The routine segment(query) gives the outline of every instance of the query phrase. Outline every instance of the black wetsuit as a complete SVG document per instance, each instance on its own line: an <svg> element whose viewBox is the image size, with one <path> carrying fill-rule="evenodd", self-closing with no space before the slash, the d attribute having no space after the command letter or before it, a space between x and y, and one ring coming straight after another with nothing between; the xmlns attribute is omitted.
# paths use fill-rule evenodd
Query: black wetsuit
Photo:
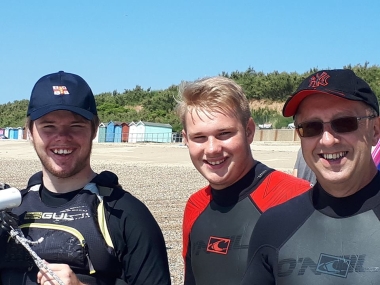
<svg viewBox="0 0 380 285"><path fill-rule="evenodd" d="M318 183L312 190L283 204L269 210L261 216L253 232L252 238L249 249L249 264L241 285L270 285L274 284L285 285L315 285L326 284L337 285L380 284L380 192L380 171L374 179L365 187L353 195L342 198L335 198L324 191Z"/></svg>
<svg viewBox="0 0 380 285"><path fill-rule="evenodd" d="M66 240L71 244L66 245L61 236L52 231L47 235L45 229L40 230L41 235L45 235L45 240L40 245L32 247L40 257L51 263L68 263L80 280L86 284L90 284L167 285L171 284L166 250L163 235L157 223L145 205L129 193L116 186L108 197L103 197L104 206L100 205L92 193L84 189L80 189L62 194L52 193L42 186L35 191L23 190L23 203L12 211L20 216L20 223L27 223L30 219L35 219L34 224L52 226L58 230L61 225L65 226L65 221L61 222L60 219L66 219L68 225L73 222L88 242L89 258L92 262L96 272L92 274L88 270L88 261L80 262L78 250L66 250L67 246L73 249L76 243L71 237ZM36 278L38 269L30 259L29 253L17 254L23 250L21 245L7 240L8 234L2 233L2 242L0 246L0 284L36 284ZM113 248L104 249L106 245L100 230L96 222L100 219L97 210L105 208L106 225L113 244ZM106 172L95 177L93 181L97 185L104 185L118 179L114 174ZM54 246L58 242L63 242L62 247L63 252L49 251L49 246ZM38 175L32 177L29 183L36 184L41 183L41 179ZM31 229L23 234L29 234L39 235ZM94 211L84 208L94 206ZM7 241L13 244L6 245ZM48 248L44 248L44 243ZM109 177L111 181L107 181Z"/></svg>
<svg viewBox="0 0 380 285"><path fill-rule="evenodd" d="M310 189L310 184L304 180L299 179L282 172L271 169L259 162L258 162L243 178L231 186L222 190L214 190L208 186L193 194L188 200L185 211L183 225L183 253L185 264L185 285L231 285L239 283L245 270L247 263L248 245L254 225L262 212L272 206L277 205Z"/></svg>

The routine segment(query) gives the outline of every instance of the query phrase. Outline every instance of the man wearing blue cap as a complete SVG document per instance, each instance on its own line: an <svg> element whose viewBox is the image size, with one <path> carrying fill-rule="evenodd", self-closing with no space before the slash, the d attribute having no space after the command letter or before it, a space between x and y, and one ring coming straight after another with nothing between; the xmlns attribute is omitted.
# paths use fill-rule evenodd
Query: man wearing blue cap
<svg viewBox="0 0 380 285"><path fill-rule="evenodd" d="M91 146L99 124L94 96L89 86L79 75L62 72L47 75L38 80L32 91L27 114L27 126L31 140L42 165L42 172L31 177L27 189L21 191L22 201L20 206L12 210L12 214L18 216L18 224L27 240L32 243L31 247L44 262L44 266L38 263L23 246L10 239L8 243L0 246L0 284L104 284L167 285L171 283L164 239L161 231L156 221L143 203L121 188L116 175L107 171L98 174L93 171L90 164Z"/></svg>
<svg viewBox="0 0 380 285"><path fill-rule="evenodd" d="M311 75L303 81L297 90L286 102L283 109L283 116L294 116L296 129L300 139L305 161L317 176L317 182L314 187L300 196L267 211L259 219L253 232L249 247L248 267L241 285L270 285L274 284L309 285L332 284L337 285L380 284L380 175L371 156L371 150L380 138L379 104L376 96L367 83L350 70L323 70Z"/></svg>

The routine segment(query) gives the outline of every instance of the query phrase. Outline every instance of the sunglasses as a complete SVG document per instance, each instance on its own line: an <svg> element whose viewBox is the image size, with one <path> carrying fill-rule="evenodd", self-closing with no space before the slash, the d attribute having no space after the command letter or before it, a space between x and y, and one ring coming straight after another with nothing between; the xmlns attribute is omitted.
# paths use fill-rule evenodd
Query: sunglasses
<svg viewBox="0 0 380 285"><path fill-rule="evenodd" d="M374 114L370 116L356 117L350 116L338 118L330 121L331 122L315 121L310 121L301 123L296 126L297 131L300 137L313 137L321 135L323 133L324 125L329 123L332 129L337 133L346 133L356 131L358 128L359 121L363 119L372 119L376 117Z"/></svg>

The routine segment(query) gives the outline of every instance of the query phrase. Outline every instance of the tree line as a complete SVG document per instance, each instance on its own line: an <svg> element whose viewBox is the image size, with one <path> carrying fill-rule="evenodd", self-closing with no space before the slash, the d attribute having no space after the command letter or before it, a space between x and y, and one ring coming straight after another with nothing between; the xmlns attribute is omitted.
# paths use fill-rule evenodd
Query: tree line
<svg viewBox="0 0 380 285"><path fill-rule="evenodd" d="M98 107L98 114L101 121L107 123L111 121L131 122L134 121L144 121L169 124L172 125L174 132L182 130L182 126L175 112L176 103L175 98L178 93L178 85L173 85L163 90L151 90L151 88L144 90L141 86L137 85L134 89L130 90L126 89L121 93L116 90L95 95L95 99ZM266 103L258 107L252 109L252 116L256 123L271 123L276 128L286 127L293 120L290 118L283 118L279 110L268 107L274 102L284 103L290 94L294 92L303 79L311 74L321 69L313 68L308 71L301 74L294 72L282 72L274 71L270 73L259 72L250 67L245 71L234 71L230 73L223 72L219 75L233 79L242 86L248 98L251 102L259 100ZM17 100L15 101L0 105L0 127L20 127L24 126L26 113L29 100ZM360 77L367 81L379 99L380 97L380 65L370 65L367 61L365 64L349 65L342 67L346 69L351 69Z"/></svg>

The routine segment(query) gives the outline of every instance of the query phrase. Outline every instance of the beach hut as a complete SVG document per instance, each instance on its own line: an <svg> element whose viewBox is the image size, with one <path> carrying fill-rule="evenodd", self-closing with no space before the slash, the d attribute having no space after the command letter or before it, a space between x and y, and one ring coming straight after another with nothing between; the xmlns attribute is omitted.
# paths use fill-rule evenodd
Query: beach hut
<svg viewBox="0 0 380 285"><path fill-rule="evenodd" d="M111 121L107 124L106 129L106 135L105 142L114 142L114 129L115 125L113 121Z"/></svg>
<svg viewBox="0 0 380 285"><path fill-rule="evenodd" d="M18 135L17 133L17 138L20 140L24 139L24 137L23 128L19 127L17 129Z"/></svg>
<svg viewBox="0 0 380 285"><path fill-rule="evenodd" d="M129 130L129 124L125 122L123 122L122 124L121 122L122 132L122 142L128 142Z"/></svg>
<svg viewBox="0 0 380 285"><path fill-rule="evenodd" d="M144 141L144 137L145 127L144 125L133 122L132 121L129 125L129 131L128 142L133 143L139 142L143 142Z"/></svg>
<svg viewBox="0 0 380 285"><path fill-rule="evenodd" d="M27 128L24 127L22 133L22 137L24 140L28 140L29 138L28 137L28 133Z"/></svg>
<svg viewBox="0 0 380 285"><path fill-rule="evenodd" d="M8 138L10 138L9 134L10 128L8 127L7 126L4 130L4 136Z"/></svg>
<svg viewBox="0 0 380 285"><path fill-rule="evenodd" d="M114 122L114 135L113 142L118 143L120 143L122 139L122 123L120 122Z"/></svg>
<svg viewBox="0 0 380 285"><path fill-rule="evenodd" d="M102 143L104 143L106 139L106 125L104 123L100 123L99 128L98 126L97 138L97 142Z"/></svg>
<svg viewBox="0 0 380 285"><path fill-rule="evenodd" d="M137 123L132 122L129 126L129 137L128 141L133 143L138 142L172 142L172 126L169 124L156 123L150 122L140 121Z"/></svg>
<svg viewBox="0 0 380 285"><path fill-rule="evenodd" d="M9 128L9 134L8 138L11 139L18 139L18 129L16 128Z"/></svg>
<svg viewBox="0 0 380 285"><path fill-rule="evenodd" d="M156 142L167 143L172 141L172 127L170 124L166 124L149 122L144 122L140 121L139 124L143 124L145 127L145 141L150 142Z"/></svg>

